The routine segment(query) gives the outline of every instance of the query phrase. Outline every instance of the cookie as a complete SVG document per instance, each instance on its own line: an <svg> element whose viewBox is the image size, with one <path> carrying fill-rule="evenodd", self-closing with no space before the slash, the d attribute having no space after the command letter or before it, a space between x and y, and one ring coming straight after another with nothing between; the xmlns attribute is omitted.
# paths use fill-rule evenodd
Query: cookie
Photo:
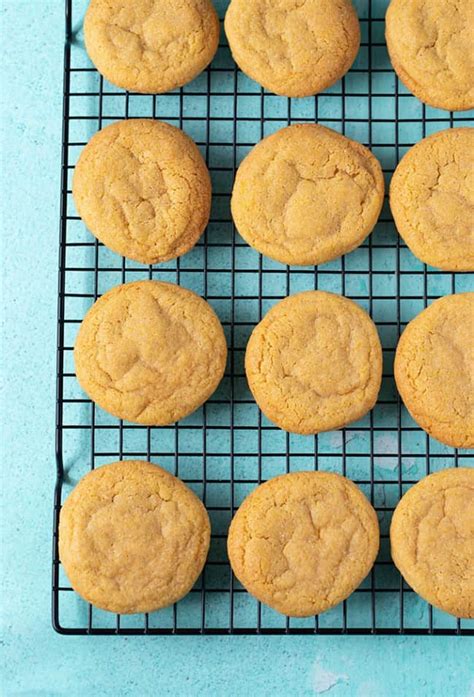
<svg viewBox="0 0 474 697"><path fill-rule="evenodd" d="M360 43L360 29L357 15L350 0L275 0L270 3L266 0L232 0L225 16L225 31L233 57L241 70L269 91L288 97L303 97L317 94L338 81L350 68L356 57Z"/></svg>
<svg viewBox="0 0 474 697"><path fill-rule="evenodd" d="M284 430L300 434L312 434L340 428L362 417L375 405L381 384L382 370L382 349L375 325L365 311L352 301L339 295L320 291L307 291L286 298L274 306L252 332L245 354L245 368L250 389L259 407L270 420Z"/></svg>
<svg viewBox="0 0 474 697"><path fill-rule="evenodd" d="M88 602L102 609L125 614L154 611L176 602L189 592L203 569L210 543L210 523L206 509L194 493L181 481L163 469L148 462L136 461L123 461L99 467L83 477L65 501L60 514L59 537L59 557L73 588Z"/></svg>
<svg viewBox="0 0 474 697"><path fill-rule="evenodd" d="M474 292L445 296L435 301L408 324L400 339L396 350L394 371L397 388L406 407L417 424L438 441L453 447L464 448L474 448L474 389L473 385L474 347L473 339L474 317Z"/></svg>
<svg viewBox="0 0 474 697"><path fill-rule="evenodd" d="M425 600L436 607L457 617L474 618L474 469L464 468L452 468L435 473L424 478L405 493L394 512L390 530L391 550L393 561L408 584Z"/></svg>
<svg viewBox="0 0 474 697"><path fill-rule="evenodd" d="M285 615L303 617L321 613L337 605L356 589L372 568L379 548L379 528L376 512L358 487L346 477L332 473L307 471L278 476L257 487L244 501L233 518L228 535L228 553L234 574L246 589L259 600Z"/></svg>
<svg viewBox="0 0 474 697"><path fill-rule="evenodd" d="M91 0L84 21L84 36L86 48L90 58L99 72L111 83L126 90L142 93L164 93L182 86L191 81L206 68L213 58L218 48L220 28L218 17L210 0L108 0Z"/></svg>
<svg viewBox="0 0 474 697"><path fill-rule="evenodd" d="M474 130L469 128L453 128L436 133L422 140L409 150L400 162L392 178L390 189L390 205L398 231L414 255L427 264L448 271L474 271L474 163Z"/></svg>
<svg viewBox="0 0 474 697"><path fill-rule="evenodd" d="M77 211L91 232L102 242L116 253L145 264L153 264L173 259L187 252L195 245L208 223L211 205L211 182L208 169L195 143L181 130L165 123L146 119L133 119L114 123L95 134L81 153L73 177L73 196Z"/></svg>
<svg viewBox="0 0 474 697"><path fill-rule="evenodd" d="M433 107L454 111L460 111L474 108L474 55L472 49L474 41L474 7L471 0L391 0L386 15L386 42L393 67L403 84L421 101Z"/></svg>
<svg viewBox="0 0 474 697"><path fill-rule="evenodd" d="M173 284L155 281L139 281L114 287L100 298L87 313L80 327L74 349L74 357L77 378L81 386L93 401L106 411L121 419L145 425L164 425L173 423L192 413L212 395L224 374L227 350L223 329L216 315L208 303L191 291Z"/></svg>
<svg viewBox="0 0 474 697"><path fill-rule="evenodd" d="M380 213L384 196L384 180L380 164L367 148L327 128L313 124L297 124L280 130L257 144L242 162L236 175L231 202L232 215L238 231L245 241L261 253L284 264L301 265L321 264L347 253L359 246L374 227Z"/></svg>

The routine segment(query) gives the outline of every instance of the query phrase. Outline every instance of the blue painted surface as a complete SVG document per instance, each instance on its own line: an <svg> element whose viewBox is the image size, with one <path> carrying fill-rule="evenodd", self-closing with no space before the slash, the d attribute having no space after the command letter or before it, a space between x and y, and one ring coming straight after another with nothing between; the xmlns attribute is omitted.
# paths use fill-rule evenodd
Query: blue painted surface
<svg viewBox="0 0 474 697"><path fill-rule="evenodd" d="M285 694L378 697L409 695L473 695L472 641L467 639L391 637L304 637L64 638L53 633L50 623L50 557L54 460L55 336L56 326L57 237L61 110L63 16L61 0L6 0L1 7L3 63L2 118L4 164L1 178L4 209L2 216L3 312L2 472L4 496L2 520L2 632L3 694L42 695L210 695Z"/></svg>

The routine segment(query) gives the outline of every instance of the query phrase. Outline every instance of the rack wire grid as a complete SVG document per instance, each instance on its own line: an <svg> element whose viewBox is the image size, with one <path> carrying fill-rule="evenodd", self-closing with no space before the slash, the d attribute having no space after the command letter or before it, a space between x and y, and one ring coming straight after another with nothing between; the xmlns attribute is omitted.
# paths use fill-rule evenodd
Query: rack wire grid
<svg viewBox="0 0 474 697"><path fill-rule="evenodd" d="M449 113L424 106L398 82L388 59L384 38L384 16L389 0L356 0L362 35L361 47L353 68L341 81L315 98L289 99L269 94L239 71L232 59L224 37L212 65L192 83L173 93L155 96L127 93L107 83L94 69L87 56L80 35L86 0L66 0L66 29L61 197L57 398L57 482L55 491L53 561L53 626L61 634L474 634L474 621L456 619L429 606L405 585L389 557L388 530L391 514L403 492L426 474L446 467L472 464L473 452L457 451L432 440L413 422L401 404L393 381L392 362L398 337L408 321L439 296L472 288L472 276L442 272L419 263L398 237L386 203L374 233L355 252L318 267L288 267L261 256L241 240L232 224L229 202L235 171L242 158L262 137L293 122L318 122L365 143L381 161L387 180L406 149L426 135L443 128L472 124L474 112ZM195 589L175 606L149 615L118 616L93 608L73 592L58 559L57 536L61 503L74 485L91 468L122 458L153 460L181 478L200 495L210 514L213 532L208 563ZM84 314L101 293L120 283L147 277L180 283L207 298L224 324L229 346L228 372L217 392L200 410L170 428L148 428L118 421L87 400L75 380L72 352L76 332ZM381 550L370 576L348 600L320 616L303 619L286 618L255 601L233 577L225 554L226 532L232 516L244 497L261 482L283 472L315 469L339 472L351 478L365 491L378 512L381 526ZM200 146L213 179L213 205L210 223L200 243L183 258L147 268L118 256L94 240L77 215L71 195L71 177L78 154L95 131L115 120L143 116L165 120L185 130ZM375 320L384 348L384 378L379 400L371 414L342 430L309 437L292 435L279 430L263 417L248 391L243 368L244 349L251 330L272 305L289 294L308 289L322 289L347 295L364 307ZM215 4L222 20L228 1L219 0Z"/></svg>

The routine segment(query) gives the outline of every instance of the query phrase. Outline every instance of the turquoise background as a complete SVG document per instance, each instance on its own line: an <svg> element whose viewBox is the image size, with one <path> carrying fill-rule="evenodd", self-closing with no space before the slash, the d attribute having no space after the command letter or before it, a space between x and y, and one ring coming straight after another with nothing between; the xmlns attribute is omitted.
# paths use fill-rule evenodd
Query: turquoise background
<svg viewBox="0 0 474 697"><path fill-rule="evenodd" d="M379 696L456 694L462 697L474 694L472 640L460 638L428 637L211 637L83 638L58 636L52 631L50 621L50 558L54 464L54 417L58 211L62 83L63 1L19 0L1 3L2 73L2 257L4 268L2 280L2 537L2 692L7 695L106 695L148 694L207 695L286 694Z"/></svg>

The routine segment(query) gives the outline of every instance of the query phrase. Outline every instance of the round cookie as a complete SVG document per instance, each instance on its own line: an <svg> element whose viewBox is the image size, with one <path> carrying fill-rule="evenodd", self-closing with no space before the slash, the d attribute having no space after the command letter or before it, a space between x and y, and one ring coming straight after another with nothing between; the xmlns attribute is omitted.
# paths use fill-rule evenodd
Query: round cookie
<svg viewBox="0 0 474 697"><path fill-rule="evenodd" d="M245 500L233 518L228 534L228 552L233 572L246 589L260 601L286 615L301 617L322 613L344 600L356 589L372 568L379 548L379 528L376 512L358 487L348 479L338 474L322 472L299 472L276 477L257 487Z"/></svg>
<svg viewBox="0 0 474 697"><path fill-rule="evenodd" d="M395 355L394 372L397 388L406 407L414 420L431 436L449 446L461 448L474 448L474 391L473 387L474 345L473 340L474 314L474 292L445 296L435 301L409 323L400 338Z"/></svg>
<svg viewBox="0 0 474 697"><path fill-rule="evenodd" d="M392 559L407 583L429 603L457 617L474 619L474 469L464 468L453 468L438 472L424 478L405 493L393 514L390 531Z"/></svg>
<svg viewBox="0 0 474 697"><path fill-rule="evenodd" d="M472 0L391 0L386 15L386 42L393 67L400 79L409 90L423 102L433 107L455 111L467 110L474 107L474 55L472 49L474 41L474 12Z"/></svg>
<svg viewBox="0 0 474 697"><path fill-rule="evenodd" d="M194 493L181 481L156 465L140 461L122 461L100 467L84 476L64 503L60 514L59 537L59 557L72 586L85 600L102 609L125 614L154 611L176 602L190 591L202 570L207 556L210 540L210 524L206 509Z"/></svg>
<svg viewBox="0 0 474 697"><path fill-rule="evenodd" d="M225 31L233 57L241 70L269 91L288 97L303 97L317 94L338 81L350 68L356 57L360 43L360 29L357 15L350 0L271 0L251 0L232 0L225 16Z"/></svg>
<svg viewBox="0 0 474 697"><path fill-rule="evenodd" d="M375 325L365 311L352 301L339 295L320 291L307 291L285 298L271 309L253 331L247 346L245 358L245 367L249 386L259 407L270 420L286 431L301 434L312 434L340 428L362 417L375 405L381 384L382 370L382 349Z"/></svg>
<svg viewBox="0 0 474 697"><path fill-rule="evenodd" d="M142 93L164 93L180 87L193 80L211 62L218 48L220 30L219 19L210 0L110 0L91 0L84 21L84 36L87 52L98 71L111 83L127 90Z"/></svg>
<svg viewBox="0 0 474 697"><path fill-rule="evenodd" d="M375 226L382 207L384 195L384 180L380 164L367 148L327 128L313 124L297 124L283 129L259 142L242 162L236 175L231 202L232 215L238 231L247 243L266 256L285 264L304 265L321 264L347 253L359 246Z"/></svg>
<svg viewBox="0 0 474 697"><path fill-rule="evenodd" d="M121 419L145 425L164 425L173 423L192 413L212 395L224 374L227 351L225 336L218 318L208 303L194 293L177 285L155 281L139 281L118 286L104 294L87 313L80 327L74 349L74 356L77 379L90 398L106 411Z"/></svg>
<svg viewBox="0 0 474 697"><path fill-rule="evenodd" d="M153 264L175 258L187 252L195 245L208 223L211 205L211 182L208 169L195 143L181 130L165 123L146 119L132 119L114 123L95 134L83 150L75 168L72 191L77 211L91 232L102 242L116 253L145 264Z"/></svg>
<svg viewBox="0 0 474 697"><path fill-rule="evenodd" d="M399 163L392 178L390 189L390 205L398 231L414 255L426 264L449 271L474 271L474 175L474 130L469 128L453 128L436 133L424 139L411 148Z"/></svg>

